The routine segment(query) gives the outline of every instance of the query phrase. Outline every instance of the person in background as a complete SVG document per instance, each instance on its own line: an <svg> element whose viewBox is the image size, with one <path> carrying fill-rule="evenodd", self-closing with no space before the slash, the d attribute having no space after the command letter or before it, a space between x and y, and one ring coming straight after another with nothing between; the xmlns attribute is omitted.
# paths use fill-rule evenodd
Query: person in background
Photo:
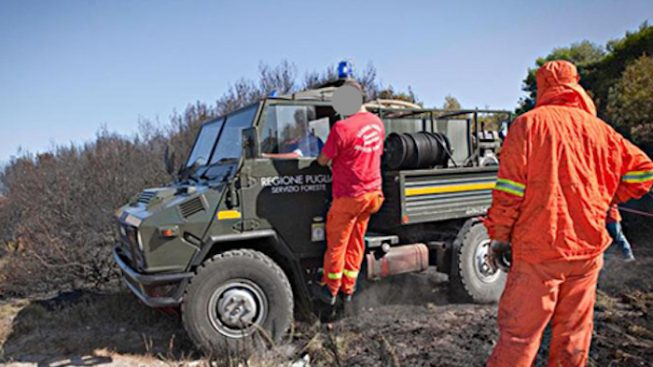
<svg viewBox="0 0 653 367"><path fill-rule="evenodd" d="M548 366L584 366L587 361L593 326L593 313L598 275L603 263L603 253L611 241L606 229L606 214L611 204L643 196L653 186L653 162L639 149L613 130L608 124L597 118L595 106L583 88L578 84L579 76L575 66L567 61L552 61L543 65L536 73L537 89L536 108L516 118L502 148L498 176L490 209L484 223L492 240L487 260L496 266L509 250L513 254L505 288L500 300L498 314L499 338L487 366L531 367L533 363L546 325L551 323L551 337Z"/></svg>
<svg viewBox="0 0 653 367"><path fill-rule="evenodd" d="M612 245L617 247L621 252L624 262L631 262L636 261L630 244L622 230L621 221L622 219L619 212L617 204L613 204L607 214L606 225L607 230L612 240Z"/></svg>
<svg viewBox="0 0 653 367"><path fill-rule="evenodd" d="M280 151L279 153L263 153L262 156L264 157L276 159L293 159L307 157L317 157L321 151L324 145L323 141L318 137L316 136L314 132L309 130L309 123L307 120L312 120L312 116L305 117L302 110L297 110L294 115L295 123L293 131L292 139L281 144Z"/></svg>
<svg viewBox="0 0 653 367"><path fill-rule="evenodd" d="M317 160L320 165L325 166L331 163L332 171L332 192L333 200L327 216L326 227L327 245L323 265L323 276L320 287L315 291L317 298L326 304L334 305L339 292L343 293L345 301L349 301L354 292L360 268L364 255L365 243L364 238L371 215L379 211L384 200L381 188L381 158L385 133L383 122L375 115L366 111L363 105L363 89L357 82L347 81L342 88L346 88L343 93L348 99L342 108L335 102L339 97L334 92L334 108L341 115L351 115L347 118L336 122L331 130L324 147ZM358 112L348 110L358 108Z"/></svg>

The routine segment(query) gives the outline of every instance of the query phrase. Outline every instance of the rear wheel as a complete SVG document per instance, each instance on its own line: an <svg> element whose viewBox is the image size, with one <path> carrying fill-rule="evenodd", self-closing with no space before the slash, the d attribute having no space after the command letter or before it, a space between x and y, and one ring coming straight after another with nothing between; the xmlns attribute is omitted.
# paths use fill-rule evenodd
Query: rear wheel
<svg viewBox="0 0 653 367"><path fill-rule="evenodd" d="M192 340L208 354L214 356L235 355L246 356L261 345L279 342L292 323L293 307L293 296L290 284L282 269L271 259L258 251L242 249L229 251L215 256L203 264L191 280L182 303L182 318L184 326Z"/></svg>
<svg viewBox="0 0 653 367"><path fill-rule="evenodd" d="M507 276L505 272L494 270L487 265L485 259L490 247L490 240L484 226L480 220L474 219L466 222L454 242L452 257L452 265L450 277L450 292L456 301L482 303L492 303L498 301L503 291Z"/></svg>

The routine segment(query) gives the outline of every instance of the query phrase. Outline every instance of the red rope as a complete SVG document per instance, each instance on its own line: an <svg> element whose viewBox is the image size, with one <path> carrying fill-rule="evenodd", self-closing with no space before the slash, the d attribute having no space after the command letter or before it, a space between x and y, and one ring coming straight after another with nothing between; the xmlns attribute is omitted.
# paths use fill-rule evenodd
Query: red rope
<svg viewBox="0 0 653 367"><path fill-rule="evenodd" d="M620 206L619 205L619 209L623 211L631 213L649 217L653 217L653 213L651 213L640 211L633 209L627 208Z"/></svg>

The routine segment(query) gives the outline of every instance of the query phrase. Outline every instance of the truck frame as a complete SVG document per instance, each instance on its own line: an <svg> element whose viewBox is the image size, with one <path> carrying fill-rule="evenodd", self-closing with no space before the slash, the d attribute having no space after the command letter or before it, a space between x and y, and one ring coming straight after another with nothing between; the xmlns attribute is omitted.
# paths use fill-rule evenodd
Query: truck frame
<svg viewBox="0 0 653 367"><path fill-rule="evenodd" d="M203 124L177 180L166 187L146 189L116 211L120 240L114 248L114 256L127 286L142 302L151 307L180 307L184 325L191 338L207 353L221 353L260 339L262 330L268 339L279 341L289 328L294 316L318 309L309 289L319 281L326 243L325 236L326 215L330 202L330 169L316 164L314 156L289 159L274 158L293 134L312 134L325 142L330 127L340 118L329 104L334 85L288 96L269 97ZM366 237L366 254L360 278L374 280L401 273L422 271L431 266L449 275L451 293L456 299L481 303L496 302L503 289L505 274L492 269L486 262L489 241L481 219L489 206L497 171L497 165L481 166L483 143L480 138L479 115L504 113L508 120L513 117L508 111L476 110L446 111L384 101L368 104L368 109L383 119L388 134L397 134L438 131L451 138L451 148L445 166L419 169L383 170L383 190L386 200L380 212L373 216Z"/></svg>

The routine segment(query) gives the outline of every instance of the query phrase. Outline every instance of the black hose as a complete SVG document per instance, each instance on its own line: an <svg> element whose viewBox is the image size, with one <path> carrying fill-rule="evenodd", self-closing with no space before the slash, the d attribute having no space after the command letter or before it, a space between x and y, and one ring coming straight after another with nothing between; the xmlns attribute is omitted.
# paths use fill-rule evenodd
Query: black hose
<svg viewBox="0 0 653 367"><path fill-rule="evenodd" d="M444 134L438 133L434 133L438 142L446 154L449 159L457 169L458 165L455 161L451 152L449 139Z"/></svg>
<svg viewBox="0 0 653 367"><path fill-rule="evenodd" d="M437 166L446 167L447 163L450 158L453 162L449 141L447 137L443 134L435 132L418 132L416 133L391 133L386 140L384 149L383 164L384 168L391 170L410 169L418 169L431 168Z"/></svg>

